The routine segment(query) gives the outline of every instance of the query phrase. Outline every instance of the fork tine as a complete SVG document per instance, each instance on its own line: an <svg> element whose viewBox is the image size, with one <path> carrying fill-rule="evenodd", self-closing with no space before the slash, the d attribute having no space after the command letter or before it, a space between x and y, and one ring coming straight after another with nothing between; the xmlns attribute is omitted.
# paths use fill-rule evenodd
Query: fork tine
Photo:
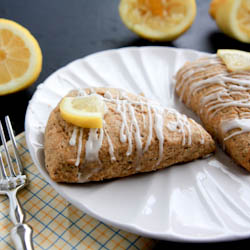
<svg viewBox="0 0 250 250"><path fill-rule="evenodd" d="M7 176L4 165L1 152L0 153L0 167L1 177L2 179L6 179L7 177Z"/></svg>
<svg viewBox="0 0 250 250"><path fill-rule="evenodd" d="M15 156L18 168L18 175L21 175L23 171L23 167L17 148L17 146L14 134L10 120L9 116L6 116L5 119L6 125L8 132L9 136L11 140L14 151Z"/></svg>
<svg viewBox="0 0 250 250"><path fill-rule="evenodd" d="M6 157L7 161L8 168L11 176L16 176L14 172L14 169L11 161L10 156L7 145L3 129L1 121L0 122L0 138L1 136L2 143L4 147Z"/></svg>

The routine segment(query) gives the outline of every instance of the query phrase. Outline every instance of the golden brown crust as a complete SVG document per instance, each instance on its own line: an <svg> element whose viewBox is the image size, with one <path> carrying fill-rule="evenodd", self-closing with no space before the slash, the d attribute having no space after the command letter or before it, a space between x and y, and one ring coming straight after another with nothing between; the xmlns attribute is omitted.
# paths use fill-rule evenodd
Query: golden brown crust
<svg viewBox="0 0 250 250"><path fill-rule="evenodd" d="M192 120L189 120L192 139L191 146L186 143L183 146L183 137L182 133L175 131L170 131L166 125L163 130L164 138L163 158L159 165L157 165L159 157L159 142L154 128L152 131L152 141L147 151L143 153L142 159L139 157L136 148L136 142L133 135L132 142L133 147L132 154L128 156L126 154L128 150L128 142L121 143L120 138L120 132L122 121L121 115L117 111L117 104L107 102L109 110L105 117L105 131L101 148L98 155L100 162L85 162L85 146L89 133L89 129L83 129L82 145L82 149L80 157L80 169L75 165L77 154L78 144L74 146L69 146L69 141L73 132L74 126L64 121L60 115L58 106L54 109L50 115L45 132L45 158L47 170L54 181L61 182L77 182L79 173L83 176L90 177L84 181L96 181L113 178L127 176L140 172L147 172L166 167L181 162L185 162L193 160L209 154L215 150L214 142L209 134L199 125ZM144 127L144 119L148 121L148 113L145 105L142 110L140 105L140 108L135 108L135 115L137 119L142 141L142 148L145 148L149 131L148 124ZM108 139L106 133L107 133L112 141L114 149L115 161L111 161ZM165 111L164 120L165 125L176 119L174 115ZM138 101L141 97L146 101L144 97L126 93L130 100ZM120 94L119 90L109 88L108 90L112 95L114 99ZM102 96L107 90L106 88L96 88L95 91ZM185 127L185 140L188 141L188 132ZM152 111L152 121L155 122L155 115ZM128 126L130 127L132 119L128 119ZM69 95L76 95L75 91ZM200 143L203 137L204 143ZM89 93L89 89L84 90Z"/></svg>
<svg viewBox="0 0 250 250"><path fill-rule="evenodd" d="M243 119L246 113L250 114L250 108L246 107L240 107L236 105L225 107L219 110L219 108L214 114L211 110L212 105L202 105L202 99L217 88L221 88L224 91L228 92L229 96L220 96L220 99L222 99L234 101L241 100L243 94L246 98L250 98L250 91L246 89L247 88L239 90L238 94L235 92L230 94L230 89L229 85L231 84L230 80L225 81L225 87L224 87L216 81L197 91L191 90L192 94L190 95L191 86L199 81L207 79L213 76L222 75L229 76L236 79L240 73L241 80L247 77L249 78L250 72L233 73L228 71L224 63L217 57L218 63L204 67L204 70L197 72L193 71L189 76L186 72L188 68L197 67L202 67L201 64L208 58L203 58L193 62L185 64L177 73L176 78L176 93L181 97L183 102L195 112L201 119L206 129L216 140L222 144L228 154L240 165L249 171L250 171L250 133L248 132L234 136L226 140L223 139L230 135L236 130L230 130L225 133L221 128L222 122L226 120Z"/></svg>

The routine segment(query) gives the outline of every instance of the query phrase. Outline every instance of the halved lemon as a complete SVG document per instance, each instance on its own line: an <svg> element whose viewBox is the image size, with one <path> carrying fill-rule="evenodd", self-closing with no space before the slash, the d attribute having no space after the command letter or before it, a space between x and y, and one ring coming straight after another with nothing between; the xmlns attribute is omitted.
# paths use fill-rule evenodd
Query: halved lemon
<svg viewBox="0 0 250 250"><path fill-rule="evenodd" d="M101 97L97 95L89 95L91 96L64 97L61 102L59 108L60 106L60 112L63 119L68 122L80 127L87 128L102 128L103 114L104 116L105 110L105 104Z"/></svg>
<svg viewBox="0 0 250 250"><path fill-rule="evenodd" d="M250 43L250 0L212 0L209 11L211 16L214 18L219 28L226 34L238 40L246 43Z"/></svg>
<svg viewBox="0 0 250 250"><path fill-rule="evenodd" d="M0 95L3 95L15 92L25 88L32 84L38 77L41 71L42 65L42 55L40 47L37 41L31 34L27 29L15 22L10 20L0 18Z"/></svg>
<svg viewBox="0 0 250 250"><path fill-rule="evenodd" d="M225 49L221 49L217 51L217 55L221 58L226 65L227 68L231 71L250 71L250 53L248 52L237 50Z"/></svg>
<svg viewBox="0 0 250 250"><path fill-rule="evenodd" d="M157 41L170 41L175 39L184 33L192 24L195 18L196 14L196 4L195 0L120 0L119 10L120 16L125 25L131 30L140 36L150 40Z"/></svg>

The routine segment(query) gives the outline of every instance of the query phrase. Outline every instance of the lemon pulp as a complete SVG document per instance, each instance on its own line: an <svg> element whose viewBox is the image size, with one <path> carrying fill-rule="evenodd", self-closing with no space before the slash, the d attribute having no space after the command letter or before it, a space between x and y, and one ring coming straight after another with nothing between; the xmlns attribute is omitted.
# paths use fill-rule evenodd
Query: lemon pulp
<svg viewBox="0 0 250 250"><path fill-rule="evenodd" d="M217 55L221 58L227 67L229 71L243 71L250 70L250 53L248 52L237 50L226 49L222 49L217 51Z"/></svg>
<svg viewBox="0 0 250 250"><path fill-rule="evenodd" d="M27 29L15 22L10 20L4 19L0 19L0 95L3 95L15 92L25 88L32 84L38 77L40 73L42 65L42 55L40 47L36 40Z"/></svg>
<svg viewBox="0 0 250 250"><path fill-rule="evenodd" d="M250 40L250 1L248 0L244 0L246 1L241 1L241 3L238 10L237 17L239 27L243 33L245 33L249 38Z"/></svg>
<svg viewBox="0 0 250 250"><path fill-rule="evenodd" d="M96 95L90 95L90 96L68 97L64 97L61 102L60 105L60 111L62 118L68 122L80 127L87 128L102 128L103 124L103 116L105 112L105 104L100 96Z"/></svg>
<svg viewBox="0 0 250 250"><path fill-rule="evenodd" d="M176 38L185 32L191 25L195 17L196 13L196 5L195 0L128 0L121 0L119 7L119 12L122 20L127 27L134 32L139 35L143 37L151 40L168 41L172 40Z"/></svg>
<svg viewBox="0 0 250 250"><path fill-rule="evenodd" d="M246 43L250 43L250 0L212 0L210 7L210 14L215 20L218 26L225 34L230 36L233 38Z"/></svg>

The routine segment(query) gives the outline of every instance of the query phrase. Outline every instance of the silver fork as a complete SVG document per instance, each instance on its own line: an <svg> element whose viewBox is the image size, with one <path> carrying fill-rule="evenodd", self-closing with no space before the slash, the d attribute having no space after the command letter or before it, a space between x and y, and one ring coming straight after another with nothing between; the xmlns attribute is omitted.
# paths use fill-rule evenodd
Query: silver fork
<svg viewBox="0 0 250 250"><path fill-rule="evenodd" d="M5 121L9 136L11 140L16 161L17 168L14 168L7 145L2 125L0 120L0 135L2 143L4 148L6 159L7 164L5 165L0 151L0 194L4 194L8 196L10 204L9 211L9 215L11 219L15 226L11 231L11 237L15 245L16 249L24 250L33 250L32 236L33 230L29 225L24 223L25 219L25 215L20 203L17 197L17 192L21 189L27 184L27 180L26 176L23 172L23 167L19 156L15 139L12 127L8 116L6 116Z"/></svg>

